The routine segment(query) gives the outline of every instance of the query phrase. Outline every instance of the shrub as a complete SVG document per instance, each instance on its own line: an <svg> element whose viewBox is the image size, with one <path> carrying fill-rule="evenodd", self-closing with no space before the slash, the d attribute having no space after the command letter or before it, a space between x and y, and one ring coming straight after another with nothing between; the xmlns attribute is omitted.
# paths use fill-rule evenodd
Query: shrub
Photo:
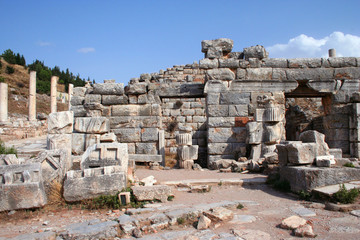
<svg viewBox="0 0 360 240"><path fill-rule="evenodd" d="M6 73L11 74L12 74L16 71L15 70L13 67L9 66L7 66L6 69Z"/></svg>
<svg viewBox="0 0 360 240"><path fill-rule="evenodd" d="M0 154L13 154L17 155L17 150L13 147L8 148L8 147L5 146L4 141L3 143L0 139Z"/></svg>
<svg viewBox="0 0 360 240"><path fill-rule="evenodd" d="M2 62L0 60L0 70L2 67Z"/></svg>
<svg viewBox="0 0 360 240"><path fill-rule="evenodd" d="M359 190L354 188L348 191L343 183L341 186L340 184L340 190L337 192L332 195L334 196L332 196L335 201L344 204L354 203L356 199L359 195Z"/></svg>
<svg viewBox="0 0 360 240"><path fill-rule="evenodd" d="M301 200L310 201L311 197L312 197L311 193L310 193L306 191L302 190L298 192L298 195Z"/></svg>
<svg viewBox="0 0 360 240"><path fill-rule="evenodd" d="M355 168L354 164L350 162L346 163L342 166L346 167Z"/></svg>
<svg viewBox="0 0 360 240"><path fill-rule="evenodd" d="M285 192L290 192L291 188L289 181L285 180L279 180L274 183L274 188L280 191Z"/></svg>
<svg viewBox="0 0 360 240"><path fill-rule="evenodd" d="M240 203L237 205L237 209L243 209L245 207Z"/></svg>
<svg viewBox="0 0 360 240"><path fill-rule="evenodd" d="M181 217L179 218L177 218L177 222L180 226L181 225L185 223L185 219Z"/></svg>
<svg viewBox="0 0 360 240"><path fill-rule="evenodd" d="M5 78L1 76L0 77L0 82L5 82Z"/></svg>

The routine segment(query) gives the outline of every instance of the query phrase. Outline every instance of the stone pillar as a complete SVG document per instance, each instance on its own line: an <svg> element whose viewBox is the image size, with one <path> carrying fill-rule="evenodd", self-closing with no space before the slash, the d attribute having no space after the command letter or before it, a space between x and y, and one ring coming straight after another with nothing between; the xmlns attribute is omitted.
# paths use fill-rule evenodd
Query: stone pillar
<svg viewBox="0 0 360 240"><path fill-rule="evenodd" d="M57 95L57 85L58 77L56 76L52 76L51 79L51 113L53 113L57 112L57 99L56 101Z"/></svg>
<svg viewBox="0 0 360 240"><path fill-rule="evenodd" d="M159 135L159 154L162 155L162 164L165 168L165 134L164 130L159 130L158 137Z"/></svg>
<svg viewBox="0 0 360 240"><path fill-rule="evenodd" d="M69 84L68 87L68 109L70 112L71 104L71 100L73 93L73 89L74 85L73 84Z"/></svg>
<svg viewBox="0 0 360 240"><path fill-rule="evenodd" d="M8 119L8 84L4 83L0 83L0 122L6 122Z"/></svg>
<svg viewBox="0 0 360 240"><path fill-rule="evenodd" d="M29 113L28 117L29 121L35 121L36 119L36 71L32 71L30 72L29 91Z"/></svg>
<svg viewBox="0 0 360 240"><path fill-rule="evenodd" d="M329 56L330 57L336 57L336 49L330 49L328 50Z"/></svg>

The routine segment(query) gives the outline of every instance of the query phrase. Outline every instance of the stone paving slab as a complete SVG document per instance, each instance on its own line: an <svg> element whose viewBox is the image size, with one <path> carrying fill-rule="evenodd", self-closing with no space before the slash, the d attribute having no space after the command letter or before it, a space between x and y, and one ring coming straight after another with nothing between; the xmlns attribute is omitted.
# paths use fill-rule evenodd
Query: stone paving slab
<svg viewBox="0 0 360 240"><path fill-rule="evenodd" d="M333 195L335 193L340 190L340 184L335 184L337 185L331 185L323 187L315 188L313 191L317 192L324 195L329 196ZM351 181L353 182L345 183L344 184L347 190L349 190L355 188L360 189L360 186L359 181Z"/></svg>
<svg viewBox="0 0 360 240"><path fill-rule="evenodd" d="M257 177L249 179L198 179L191 179L176 181L164 181L160 184L167 185L205 185L203 184L212 185L237 185L241 186L248 185L261 184L265 184L267 179L264 175L264 177Z"/></svg>

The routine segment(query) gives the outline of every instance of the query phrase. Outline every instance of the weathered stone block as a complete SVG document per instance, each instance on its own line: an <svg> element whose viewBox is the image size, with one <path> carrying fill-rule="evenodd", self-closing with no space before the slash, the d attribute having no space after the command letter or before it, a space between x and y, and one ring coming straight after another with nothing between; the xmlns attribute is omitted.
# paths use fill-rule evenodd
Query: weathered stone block
<svg viewBox="0 0 360 240"><path fill-rule="evenodd" d="M287 78L286 73L284 69L273 68L272 76L272 80L287 80Z"/></svg>
<svg viewBox="0 0 360 240"><path fill-rule="evenodd" d="M332 163L333 164L335 164L336 163L334 159L334 156L332 155L328 155L324 156L317 156L315 160L316 164L316 166L321 167L330 167Z"/></svg>
<svg viewBox="0 0 360 240"><path fill-rule="evenodd" d="M85 170L68 171L66 175L66 179L64 183L64 196L65 200L70 202L93 198L102 195L111 195L115 194L120 190L126 187L126 174L121 166L106 166L106 167L83 169Z"/></svg>
<svg viewBox="0 0 360 240"><path fill-rule="evenodd" d="M314 130L310 130L308 131L302 132L299 137L299 140L305 143L316 143L316 156L330 155L328 144L325 142L325 135L321 133Z"/></svg>
<svg viewBox="0 0 360 240"><path fill-rule="evenodd" d="M274 124L272 123L268 123L264 124L264 126L263 134L264 132L263 141L265 144L275 144L280 143L281 140L283 135L284 129L283 123L282 122L278 122Z"/></svg>
<svg viewBox="0 0 360 240"><path fill-rule="evenodd" d="M246 69L238 68L237 67L236 74L236 79L243 80L247 79L246 78Z"/></svg>
<svg viewBox="0 0 360 240"><path fill-rule="evenodd" d="M328 58L328 60L330 64L331 67L335 68L352 67L356 67L356 58L354 57L337 57L333 58Z"/></svg>
<svg viewBox="0 0 360 240"><path fill-rule="evenodd" d="M188 145L192 145L192 135L189 133L181 133L176 136L176 143L180 146Z"/></svg>
<svg viewBox="0 0 360 240"><path fill-rule="evenodd" d="M260 59L267 58L269 54L265 49L263 46L257 45L258 46L247 47L249 48L244 48L243 52L244 56L244 57L247 61L249 58L255 58Z"/></svg>
<svg viewBox="0 0 360 240"><path fill-rule="evenodd" d="M266 58L262 60L261 66L266 68L287 68L288 66L288 60L284 58Z"/></svg>
<svg viewBox="0 0 360 240"><path fill-rule="evenodd" d="M197 145L193 145L195 146L179 146L177 149L177 151L179 158L180 161L191 160L196 160L198 157L198 152L199 146Z"/></svg>
<svg viewBox="0 0 360 240"><path fill-rule="evenodd" d="M204 93L218 93L227 91L228 89L227 83L225 81L217 80L208 80L205 85L204 89Z"/></svg>
<svg viewBox="0 0 360 240"><path fill-rule="evenodd" d="M101 103L101 95L99 94L89 94L85 95L85 103Z"/></svg>
<svg viewBox="0 0 360 240"><path fill-rule="evenodd" d="M234 155L243 156L245 153L246 155L246 144L244 143L210 143L207 145L208 149L208 154L215 155L231 155L236 156Z"/></svg>
<svg viewBox="0 0 360 240"><path fill-rule="evenodd" d="M320 58L296 58L292 59L288 59L288 62L289 68L320 68L322 65L322 59Z"/></svg>
<svg viewBox="0 0 360 240"><path fill-rule="evenodd" d="M222 68L233 68L231 69L239 68L239 60L234 58L229 58L227 59L219 59L219 67Z"/></svg>
<svg viewBox="0 0 360 240"><path fill-rule="evenodd" d="M279 92L284 91L285 93L290 92L297 88L299 86L298 85L297 81L293 80L285 80L281 81L277 80L264 80L260 81L256 80L232 80L230 86L230 91L249 92L263 91L264 92Z"/></svg>
<svg viewBox="0 0 360 240"><path fill-rule="evenodd" d="M154 185L152 186L135 186L131 188L135 197L138 201L150 201L155 199L164 202L166 202L168 197L173 195L170 187L165 185Z"/></svg>
<svg viewBox="0 0 360 240"><path fill-rule="evenodd" d="M117 137L118 141L123 143L124 142L140 142L141 140L141 129L139 128L122 128L120 129L114 129L113 131Z"/></svg>
<svg viewBox="0 0 360 240"><path fill-rule="evenodd" d="M158 116L120 116L116 117L110 117L110 125L111 129L128 128L157 128L161 127L162 123L162 118Z"/></svg>
<svg viewBox="0 0 360 240"><path fill-rule="evenodd" d="M112 166L117 165L119 169L127 173L128 161L128 147L126 143L102 143L89 146L86 151L82 156L81 161L81 169L93 168L98 167Z"/></svg>
<svg viewBox="0 0 360 240"><path fill-rule="evenodd" d="M235 127L235 117L209 117L208 120L208 127Z"/></svg>
<svg viewBox="0 0 360 240"><path fill-rule="evenodd" d="M70 111L72 111L74 115L74 117L85 117L86 115L86 111L83 105L78 105L80 106L72 106L70 107Z"/></svg>
<svg viewBox="0 0 360 240"><path fill-rule="evenodd" d="M85 149L85 134L81 133L73 133L72 136L72 153L78 155L84 153Z"/></svg>
<svg viewBox="0 0 360 240"><path fill-rule="evenodd" d="M246 80L268 80L272 79L272 68L250 68L246 69Z"/></svg>
<svg viewBox="0 0 360 240"><path fill-rule="evenodd" d="M161 163L162 161L162 155L158 155L144 154L129 154L129 161L138 162L156 162Z"/></svg>
<svg viewBox="0 0 360 240"><path fill-rule="evenodd" d="M72 134L48 134L47 139L47 149L51 150L60 149L66 150L69 156L71 155L72 143Z"/></svg>
<svg viewBox="0 0 360 240"><path fill-rule="evenodd" d="M134 84L129 84L125 89L127 95L130 94L137 95L141 94L145 94L147 91L147 84L145 83L136 83Z"/></svg>
<svg viewBox="0 0 360 240"><path fill-rule="evenodd" d="M260 108L256 109L255 116L255 120L261 122L279 122L283 120L284 116L284 114L281 108L277 107L273 107L269 108L265 108L265 109Z"/></svg>
<svg viewBox="0 0 360 240"><path fill-rule="evenodd" d="M85 150L89 147L95 144L99 144L100 142L100 134L86 134L85 139Z"/></svg>
<svg viewBox="0 0 360 240"><path fill-rule="evenodd" d="M262 124L258 122L248 122L246 125L247 133L247 137L246 142L249 144L259 144L262 142L263 130Z"/></svg>
<svg viewBox="0 0 360 240"><path fill-rule="evenodd" d="M342 80L351 79L359 79L360 77L360 68L358 67L345 67L343 68L336 68L334 74L335 79L344 79Z"/></svg>
<svg viewBox="0 0 360 240"><path fill-rule="evenodd" d="M86 94L87 88L85 87L77 87L73 88L73 97L76 96L81 97L85 97L85 92Z"/></svg>
<svg viewBox="0 0 360 240"><path fill-rule="evenodd" d="M144 128L142 129L141 130L141 141L144 142L154 141L158 141L158 128Z"/></svg>
<svg viewBox="0 0 360 240"><path fill-rule="evenodd" d="M44 206L47 202L46 195L44 189L41 171L41 163L32 163L30 164L12 165L0 166L0 212L12 210L32 208L36 208Z"/></svg>
<svg viewBox="0 0 360 240"><path fill-rule="evenodd" d="M207 81L208 80L234 80L235 78L235 73L228 68L221 68L219 69L211 69L206 72Z"/></svg>
<svg viewBox="0 0 360 240"><path fill-rule="evenodd" d="M290 163L296 165L304 165L302 164L308 165L312 164L315 159L316 155L316 143L292 143L287 145L288 161Z"/></svg>
<svg viewBox="0 0 360 240"><path fill-rule="evenodd" d="M247 134L246 128L244 127L235 127L231 128L209 128L208 133L208 143L228 143L232 142L245 143Z"/></svg>
<svg viewBox="0 0 360 240"><path fill-rule="evenodd" d="M205 57L210 59L219 58L223 56L223 53L221 48L219 47L209 47L205 55Z"/></svg>
<svg viewBox="0 0 360 240"><path fill-rule="evenodd" d="M211 105L207 107L208 116L211 117L225 117L229 116L229 109L228 105Z"/></svg>
<svg viewBox="0 0 360 240"><path fill-rule="evenodd" d="M136 150L136 154L148 154L153 155L158 154L157 148L157 144L155 143L141 143L137 142L136 144L135 142Z"/></svg>
<svg viewBox="0 0 360 240"><path fill-rule="evenodd" d="M51 134L61 134L72 133L73 129L73 121L74 115L73 117L73 112L69 111L66 111L62 112L58 112L49 114L48 121L48 133Z"/></svg>
<svg viewBox="0 0 360 240"><path fill-rule="evenodd" d="M230 53L233 47L233 40L226 38L218 38L220 39L210 40L204 40L201 42L202 50L200 50L204 53L205 53L212 47L219 47L225 53Z"/></svg>
<svg viewBox="0 0 360 240"><path fill-rule="evenodd" d="M93 85L93 92L94 94L109 95L120 95L124 94L124 84L122 83L98 83Z"/></svg>
<svg viewBox="0 0 360 240"><path fill-rule="evenodd" d="M128 97L125 95L103 95L102 98L102 102L100 102L104 105L111 105L124 104L128 104Z"/></svg>
<svg viewBox="0 0 360 240"><path fill-rule="evenodd" d="M152 106L151 104L148 104L144 105L113 105L112 108L112 116L151 116L152 114Z"/></svg>
<svg viewBox="0 0 360 240"><path fill-rule="evenodd" d="M236 105L229 105L229 116L232 117L237 117L248 116L248 108L249 110L248 104L238 104Z"/></svg>
<svg viewBox="0 0 360 240"><path fill-rule="evenodd" d="M116 135L112 132L108 133L106 133L101 135L100 137L100 141L101 143L106 142L116 142Z"/></svg>
<svg viewBox="0 0 360 240"><path fill-rule="evenodd" d="M0 165L8 165L21 164L19 160L15 154L0 154Z"/></svg>
<svg viewBox="0 0 360 240"><path fill-rule="evenodd" d="M85 100L85 97L73 96L72 97L70 101L72 106L83 105Z"/></svg>
<svg viewBox="0 0 360 240"><path fill-rule="evenodd" d="M110 128L110 124L108 119L105 117L80 117L75 119L75 123L74 130L78 132L85 133L105 133L109 132Z"/></svg>
<svg viewBox="0 0 360 240"><path fill-rule="evenodd" d="M218 68L219 64L219 62L217 58L213 59L206 58L202 59L199 62L200 69L209 69Z"/></svg>
<svg viewBox="0 0 360 240"><path fill-rule="evenodd" d="M226 105L233 104L249 104L250 102L250 93L245 93L231 92L227 92L225 93L220 93L220 104L228 104Z"/></svg>
<svg viewBox="0 0 360 240"><path fill-rule="evenodd" d="M310 69L288 69L287 68L286 73L288 80L324 80L333 79L334 77L334 69L328 68L312 68Z"/></svg>

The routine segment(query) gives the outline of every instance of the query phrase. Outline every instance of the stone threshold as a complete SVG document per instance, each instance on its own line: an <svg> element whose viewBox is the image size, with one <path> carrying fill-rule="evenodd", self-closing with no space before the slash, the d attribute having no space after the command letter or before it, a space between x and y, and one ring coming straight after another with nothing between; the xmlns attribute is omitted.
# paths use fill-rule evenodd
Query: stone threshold
<svg viewBox="0 0 360 240"><path fill-rule="evenodd" d="M230 178L228 179L189 179L185 180L169 181L163 181L159 184L166 185L174 186L191 185L234 185L243 186L250 185L265 184L266 182L267 177L265 176L263 177L258 177L247 179Z"/></svg>

